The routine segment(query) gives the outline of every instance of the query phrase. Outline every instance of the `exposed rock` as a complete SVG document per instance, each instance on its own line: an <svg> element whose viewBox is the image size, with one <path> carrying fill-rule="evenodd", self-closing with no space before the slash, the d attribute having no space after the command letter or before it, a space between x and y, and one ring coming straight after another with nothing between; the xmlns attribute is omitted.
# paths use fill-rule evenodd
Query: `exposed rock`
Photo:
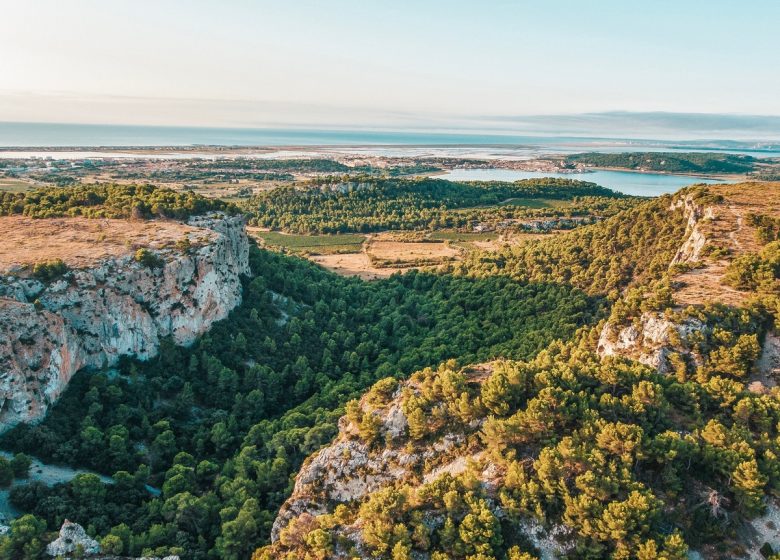
<svg viewBox="0 0 780 560"><path fill-rule="evenodd" d="M705 208L696 202L693 195L686 196L677 198L671 205L671 210L682 210L688 221L686 233L686 240L680 248L673 259L671 265L687 263L694 263L701 260L701 252L708 240L699 227L702 220L714 219L715 215L715 208L710 206Z"/></svg>
<svg viewBox="0 0 780 560"><path fill-rule="evenodd" d="M615 355L631 358L655 368L662 373L668 372L669 367L666 358L670 352L680 350L674 343L671 337L674 333L680 340L684 341L694 332L701 330L704 326L699 320L689 319L681 323L675 323L665 318L662 313L646 312L638 319L638 326L634 324L621 327L617 327L609 323L605 324L599 338L597 350L600 357Z"/></svg>
<svg viewBox="0 0 780 560"><path fill-rule="evenodd" d="M66 519L63 524L59 532L59 537L54 541L48 544L46 548L47 554L55 557L66 556L79 550L86 555L94 555L100 553L100 546L98 542L88 536L82 526Z"/></svg>
<svg viewBox="0 0 780 560"><path fill-rule="evenodd" d="M763 378L762 381L770 386L776 386L778 378L780 380L780 338L775 333L771 332L766 335L761 355L756 365L759 373Z"/></svg>
<svg viewBox="0 0 780 560"><path fill-rule="evenodd" d="M429 479L430 475L423 472L428 466L441 464L435 460L447 454L458 455L457 451L466 443L462 434L443 433L434 443L428 442L423 446L414 448L408 445L407 430L408 424L401 405L402 392L399 388L391 395L389 403L378 408L368 403L365 396L361 401L361 408L365 414L373 414L379 418L379 440L386 442L382 447L373 448L357 438L357 431L345 415L339 422L340 433L334 442L306 460L297 476L293 493L282 506L272 528L272 541L278 541L281 532L292 520L304 515L321 515L330 511L333 504L360 501L375 491L399 481ZM449 472L444 464L440 473ZM453 465L452 470L459 472L463 470ZM412 386L408 380L403 386Z"/></svg>
<svg viewBox="0 0 780 560"><path fill-rule="evenodd" d="M404 435L408 426L406 418L400 406L395 404L389 409L385 424L388 434L395 439Z"/></svg>
<svg viewBox="0 0 780 560"><path fill-rule="evenodd" d="M148 267L136 261L132 254L106 259L93 268L69 271L58 280L46 285L32 278L0 277L0 432L18 423L40 420L62 392L75 372L85 367L102 367L116 363L120 357L130 355L143 360L155 356L161 339L170 335L177 344L188 345L241 302L241 275L248 273L248 243L242 218L214 214L190 219L190 224L198 228L198 238L208 240L186 252L175 249L158 251L162 263L160 267Z"/></svg>
<svg viewBox="0 0 780 560"><path fill-rule="evenodd" d="M571 551L571 547L565 544L569 539L571 530L562 525L557 525L547 529L536 520L529 518L520 523L522 531L528 538L540 554L540 560L556 560L566 555L566 553Z"/></svg>
<svg viewBox="0 0 780 560"><path fill-rule="evenodd" d="M748 533L744 539L747 546L747 550L744 558L752 560L764 560L765 556L761 553L761 549L768 544L772 549L776 553L780 552L780 508L774 501L770 501L764 514L753 519L746 527Z"/></svg>
<svg viewBox="0 0 780 560"><path fill-rule="evenodd" d="M372 446L359 438L357 425L345 415L339 422L340 431L334 442L308 459L299 471L292 494L282 507L273 525L272 546L266 551L270 559L286 553L297 554L301 551L295 548L303 535L318 527L317 517L333 513L340 504L354 506L363 503L379 490L400 485L420 486L431 483L446 475L457 476L468 470L477 474L490 508L498 519L506 517L496 496L504 484L505 471L490 460L476 434L483 424L479 422L445 424L422 441L409 438L404 411L404 395L419 394L414 377L404 383L385 401L379 403L369 392L360 402L361 414L375 414L378 419L378 434ZM335 533L334 548L328 559L373 558L371 549L363 542L363 527L366 520L359 517L353 522L338 525L330 530ZM570 550L571 531L563 526L546 528L530 519L520 526L546 559L558 558ZM463 372L472 388L489 377L493 368L493 364L484 364ZM443 525L446 515L435 508L421 511L422 520L429 530L436 531ZM427 552L413 551L412 558L428 558Z"/></svg>

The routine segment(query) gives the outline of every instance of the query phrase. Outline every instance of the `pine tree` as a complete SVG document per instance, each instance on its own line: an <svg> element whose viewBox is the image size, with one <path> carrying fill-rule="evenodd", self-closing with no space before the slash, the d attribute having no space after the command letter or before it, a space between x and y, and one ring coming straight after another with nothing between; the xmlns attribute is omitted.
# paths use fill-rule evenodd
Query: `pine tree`
<svg viewBox="0 0 780 560"><path fill-rule="evenodd" d="M732 481L734 492L738 502L747 514L752 516L761 512L764 506L763 502L764 488L767 482L767 477L761 473L755 460L751 460L742 462L738 465L732 474Z"/></svg>

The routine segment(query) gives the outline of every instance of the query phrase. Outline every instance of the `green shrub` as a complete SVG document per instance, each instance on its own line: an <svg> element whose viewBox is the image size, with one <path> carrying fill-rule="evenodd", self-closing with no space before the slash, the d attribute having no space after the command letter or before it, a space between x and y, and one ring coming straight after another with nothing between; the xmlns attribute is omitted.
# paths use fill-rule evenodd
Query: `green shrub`
<svg viewBox="0 0 780 560"><path fill-rule="evenodd" d="M139 248L136 252L134 257L135 261L150 269L159 268L163 266L164 262L156 253L144 248Z"/></svg>
<svg viewBox="0 0 780 560"><path fill-rule="evenodd" d="M29 470L32 462L31 458L23 453L17 453L10 462L11 467L15 478L26 478L29 474Z"/></svg>
<svg viewBox="0 0 780 560"><path fill-rule="evenodd" d="M49 282L63 275L68 272L68 266L60 259L55 259L36 263L33 268L33 273L34 277L44 282Z"/></svg>
<svg viewBox="0 0 780 560"><path fill-rule="evenodd" d="M759 254L751 253L743 255L733 260L729 265L723 278L723 282L739 290L756 290L766 293L775 293L779 292L778 280L780 276L780 242L773 242L766 245Z"/></svg>

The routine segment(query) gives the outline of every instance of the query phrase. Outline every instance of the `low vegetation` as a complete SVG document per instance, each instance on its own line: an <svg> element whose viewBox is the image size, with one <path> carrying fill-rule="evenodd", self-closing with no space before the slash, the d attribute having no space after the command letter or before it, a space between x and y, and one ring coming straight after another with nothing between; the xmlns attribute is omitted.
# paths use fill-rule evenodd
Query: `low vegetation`
<svg viewBox="0 0 780 560"><path fill-rule="evenodd" d="M724 276L724 283L740 290L747 291L756 291L762 293L780 293L780 242L774 241L764 246L760 253L750 253L739 256L730 262Z"/></svg>
<svg viewBox="0 0 780 560"><path fill-rule="evenodd" d="M68 270L67 265L60 259L53 259L34 264L32 271L35 278L44 282L49 282L65 274Z"/></svg>

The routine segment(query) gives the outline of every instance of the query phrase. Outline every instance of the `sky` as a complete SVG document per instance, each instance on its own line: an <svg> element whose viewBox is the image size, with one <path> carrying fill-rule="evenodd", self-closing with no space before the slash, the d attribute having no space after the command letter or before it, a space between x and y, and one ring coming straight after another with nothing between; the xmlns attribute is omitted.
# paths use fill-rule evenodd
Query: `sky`
<svg viewBox="0 0 780 560"><path fill-rule="evenodd" d="M528 0L381 0L211 0L0 0L4 24L0 39L0 121L239 127L281 127L285 126L423 128L511 128L518 117L624 111L780 115L780 32L780 3L775 0L728 1Z"/></svg>

